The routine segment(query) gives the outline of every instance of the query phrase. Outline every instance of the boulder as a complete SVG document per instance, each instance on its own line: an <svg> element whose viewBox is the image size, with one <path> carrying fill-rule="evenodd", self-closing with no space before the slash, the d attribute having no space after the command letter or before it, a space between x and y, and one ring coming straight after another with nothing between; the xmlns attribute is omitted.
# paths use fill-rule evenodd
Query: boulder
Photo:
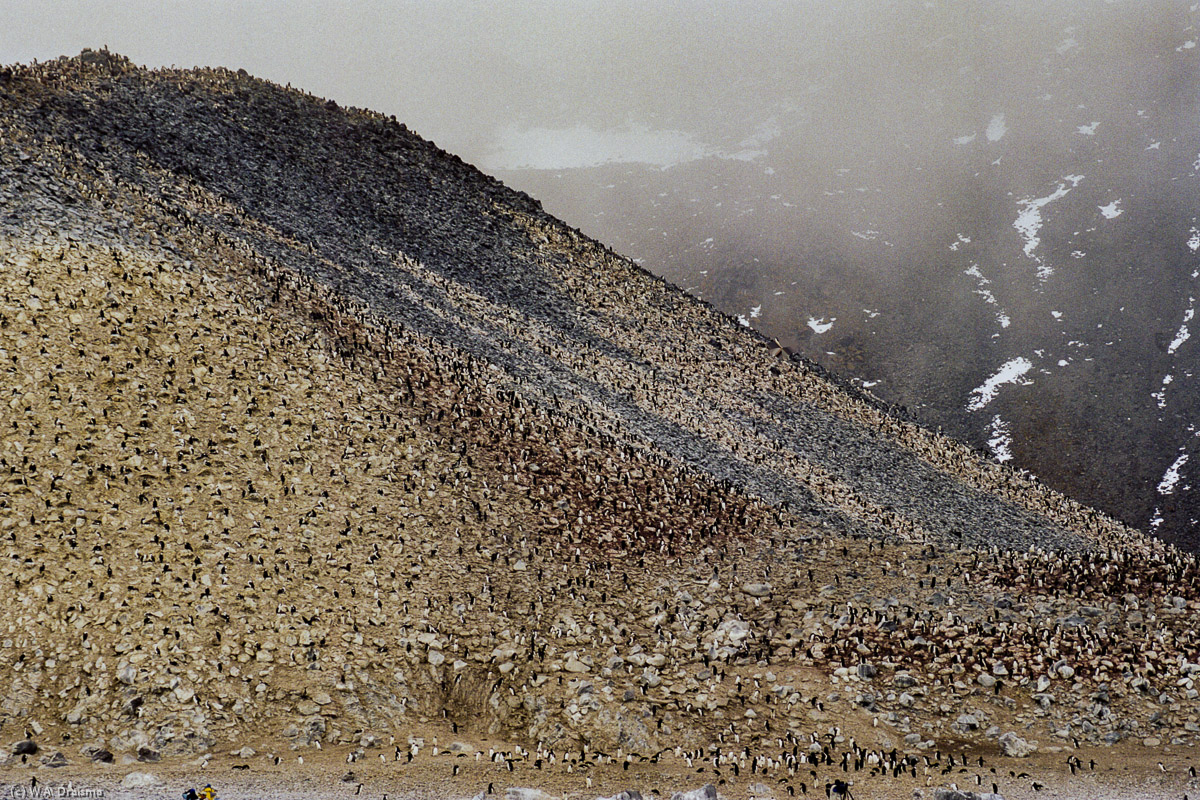
<svg viewBox="0 0 1200 800"><path fill-rule="evenodd" d="M1037 751L1037 746L1023 739L1013 732L1009 732L1000 736L999 741L1000 746L1004 754L1009 757L1024 758Z"/></svg>
<svg viewBox="0 0 1200 800"><path fill-rule="evenodd" d="M703 787L685 792L677 792L671 795L671 800L717 800L718 796L715 786L711 784L708 784Z"/></svg>
<svg viewBox="0 0 1200 800"><path fill-rule="evenodd" d="M143 772L131 772L125 776L121 783L122 788L140 788L152 786L159 783L159 779L152 774Z"/></svg>
<svg viewBox="0 0 1200 800"><path fill-rule="evenodd" d="M977 717L971 714L962 714L956 720L953 727L960 732L968 732L976 730L980 727Z"/></svg>
<svg viewBox="0 0 1200 800"><path fill-rule="evenodd" d="M505 790L505 800L559 800L554 796L535 788L511 787Z"/></svg>
<svg viewBox="0 0 1200 800"><path fill-rule="evenodd" d="M933 800L1005 800L1001 795L992 793L978 793L970 791L966 791L955 788L935 788L933 794Z"/></svg>

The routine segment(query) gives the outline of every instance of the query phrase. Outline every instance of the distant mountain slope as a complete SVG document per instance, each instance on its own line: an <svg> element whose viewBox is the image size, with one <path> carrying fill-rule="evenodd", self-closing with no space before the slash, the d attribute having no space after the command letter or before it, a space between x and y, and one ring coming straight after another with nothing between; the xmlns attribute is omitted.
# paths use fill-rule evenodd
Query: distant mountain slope
<svg viewBox="0 0 1200 800"><path fill-rule="evenodd" d="M728 730L762 746L830 722L816 692L864 663L854 682L910 669L929 690L907 706L881 694L847 709L845 724L879 747L916 731L892 711L916 705L921 737L965 737L952 718L968 696L951 677L1006 669L1014 678L993 714L1007 726L1025 722L1034 680L1063 665L1020 657L1042 635L1080 668L1079 693L1123 676L1143 681L1113 702L1145 725L1139 691L1166 691L1194 659L1200 580L1195 561L962 446L900 418L801 359L780 358L768 342L542 213L537 206L380 115L346 109L227 70L140 71L113 54L85 52L82 57L0 73L0 364L2 377L0 579L15 599L0 608L2 720L65 732L86 745L185 753L250 739L349 744L442 717L474 730L567 747L583 743L645 754L676 744L708 747ZM1062 628L1091 624L1121 632L1110 657ZM1126 625L1128 603L1164 608L1154 625ZM1082 735L1097 743L1119 723L1106 717ZM1196 711L1192 696L1166 724L1181 727ZM742 679L772 682L772 695L744 693Z"/></svg>
<svg viewBox="0 0 1200 800"><path fill-rule="evenodd" d="M713 79L714 106L739 113L712 114L707 104L666 104L658 115L591 115L595 129L538 121L564 112L530 110L517 128L498 130L484 169L543 200L548 210L670 280L887 401L906 405L921 422L1009 460L1064 493L1185 548L1200 550L1200 482L1192 479L1198 459L1195 305L1200 293L1200 129L1200 67L1196 31L1200 5L1153 2L936 6L896 4L856 15L848 3L817 12L764 11L775 24L757 37L776 43L738 65L739 81ZM670 136L692 144L666 153L634 146ZM569 157L592 142L609 144L588 161ZM831 24L819 37L805 23ZM532 141L554 157L538 159ZM998 383L1016 365L1025 371Z"/></svg>

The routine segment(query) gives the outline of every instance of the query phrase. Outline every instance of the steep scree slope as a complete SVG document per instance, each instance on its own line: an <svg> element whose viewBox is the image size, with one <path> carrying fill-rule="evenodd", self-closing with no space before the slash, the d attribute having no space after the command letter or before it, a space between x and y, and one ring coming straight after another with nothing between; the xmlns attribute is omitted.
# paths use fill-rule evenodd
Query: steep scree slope
<svg viewBox="0 0 1200 800"><path fill-rule="evenodd" d="M754 742L817 734L837 712L883 747L906 735L965 737L960 709L1015 725L1054 679L1070 699L1039 715L1060 727L1113 681L1116 712L1086 722L1081 737L1124 736L1151 722L1141 700L1191 680L1196 652L1197 568L1187 558L887 410L801 361L781 359L765 341L541 213L538 207L390 121L223 70L145 72L108 53L0 72L0 357L5 402L0 407L0 582L11 601L0 607L0 730L30 725L96 748L194 751L248 739L352 742L441 716L478 731L646 753L673 744L707 745L728 731ZM1153 720L1184 735L1199 719L1192 686ZM920 689L900 696L882 689L818 701L821 686L890 680ZM985 699L973 679L986 673L1013 676Z"/></svg>

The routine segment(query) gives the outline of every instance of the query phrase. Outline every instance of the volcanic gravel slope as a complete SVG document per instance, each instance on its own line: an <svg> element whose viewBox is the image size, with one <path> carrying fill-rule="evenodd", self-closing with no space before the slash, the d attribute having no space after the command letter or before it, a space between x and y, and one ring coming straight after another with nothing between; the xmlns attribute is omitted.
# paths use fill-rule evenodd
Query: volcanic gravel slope
<svg viewBox="0 0 1200 800"><path fill-rule="evenodd" d="M735 739L783 781L814 742L827 769L844 754L875 769L951 739L995 755L1000 725L1040 739L1194 741L1200 724L1194 680L1200 588L1196 562L886 409L543 214L538 207L389 120L224 70L144 71L111 54L86 52L79 58L0 72L0 431L0 587L0 737L33 736L71 761L104 752L180 755L267 741L271 747L364 746L439 723L526 746L650 756L666 748L721 749Z"/></svg>

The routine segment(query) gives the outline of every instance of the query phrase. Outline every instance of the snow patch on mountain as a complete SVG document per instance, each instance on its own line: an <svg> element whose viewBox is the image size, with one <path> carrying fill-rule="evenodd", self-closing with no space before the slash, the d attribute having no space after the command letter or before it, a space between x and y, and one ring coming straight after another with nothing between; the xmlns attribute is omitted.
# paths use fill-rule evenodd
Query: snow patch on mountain
<svg viewBox="0 0 1200 800"><path fill-rule="evenodd" d="M827 321L824 317L819 320L813 317L809 317L807 324L810 328L818 334L823 334L831 328L836 320L836 318L831 318Z"/></svg>
<svg viewBox="0 0 1200 800"><path fill-rule="evenodd" d="M1194 318L1195 310L1194 305L1195 301L1195 297L1189 297L1189 308L1185 311L1183 320L1181 325L1177 332L1175 337L1168 347L1167 354L1172 354L1190 338L1190 334L1188 324Z"/></svg>
<svg viewBox="0 0 1200 800"><path fill-rule="evenodd" d="M1033 366L1029 360L1023 357L1017 357L1005 363L990 377L980 386L971 391L972 398L966 407L968 411L978 411L991 402L995 397L1002 385L1011 384L1029 385L1031 381L1021 379Z"/></svg>
<svg viewBox="0 0 1200 800"><path fill-rule="evenodd" d="M664 169L704 159L752 161L766 155L765 145L780 135L782 130L773 120L758 126L752 134L740 141L735 149L726 150L706 144L685 131L670 129L654 129L642 124L630 123L620 127L598 129L584 125L561 128L507 126L498 130L493 150L482 162L485 169L504 171L583 169L618 163L643 164Z"/></svg>
<svg viewBox="0 0 1200 800"><path fill-rule="evenodd" d="M1160 390L1151 394L1152 398L1154 398L1159 409L1164 409L1166 405L1166 396L1167 388L1174 380L1173 375L1167 373L1162 380L1162 386Z"/></svg>
<svg viewBox="0 0 1200 800"><path fill-rule="evenodd" d="M1119 216L1123 213L1123 209L1118 208L1121 201L1122 200L1118 199L1105 206L1099 206L1099 210L1106 219L1113 219Z"/></svg>
<svg viewBox="0 0 1200 800"><path fill-rule="evenodd" d="M1034 259L1039 265L1038 276L1041 281L1045 281L1054 272L1043 260L1034 254L1040 242L1039 232L1043 224L1042 210L1051 203L1064 197L1084 179L1084 175L1066 175L1051 194L1038 198L1028 198L1018 201L1021 210L1013 225L1025 241L1023 251L1027 257Z"/></svg>
<svg viewBox="0 0 1200 800"><path fill-rule="evenodd" d="M1000 113L994 115L991 119L985 132L986 137L989 142L996 142L1003 138L1007 131L1007 127L1004 114Z"/></svg>
<svg viewBox="0 0 1200 800"><path fill-rule="evenodd" d="M989 426L989 435L988 446L998 462L1005 462L1011 460L1013 456L1011 451L1012 439L1010 427L999 415L994 415Z"/></svg>
<svg viewBox="0 0 1200 800"><path fill-rule="evenodd" d="M1169 495L1173 493L1181 475L1180 471L1187 462L1190 457L1184 452L1174 461L1164 474L1162 479L1158 485L1157 490L1160 495Z"/></svg>
<svg viewBox="0 0 1200 800"><path fill-rule="evenodd" d="M1200 250L1200 228L1193 226L1190 231L1190 236L1187 242L1189 249L1194 253Z"/></svg>
<svg viewBox="0 0 1200 800"><path fill-rule="evenodd" d="M1008 328L1012 320L1000 306L992 291L987 288L991 283L981 272L977 263L973 263L964 273L976 279L977 285L975 293L983 297L988 304L997 306L996 317L1001 328Z"/></svg>
<svg viewBox="0 0 1200 800"><path fill-rule="evenodd" d="M1081 125L1076 128L1078 134L1083 135L1090 136L1094 135L1096 130L1100 123L1099 121L1094 121L1089 125Z"/></svg>

